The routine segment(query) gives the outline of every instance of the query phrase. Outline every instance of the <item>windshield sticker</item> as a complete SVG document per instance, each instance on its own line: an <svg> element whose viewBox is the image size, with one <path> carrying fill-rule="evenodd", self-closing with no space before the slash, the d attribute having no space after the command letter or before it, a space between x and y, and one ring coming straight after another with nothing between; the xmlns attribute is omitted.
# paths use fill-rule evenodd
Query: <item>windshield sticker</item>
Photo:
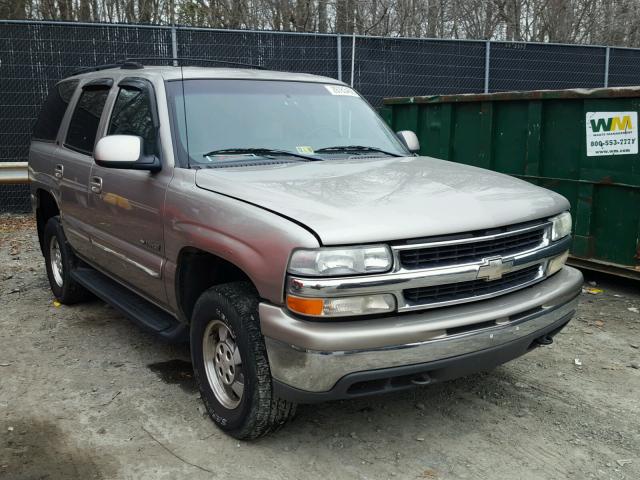
<svg viewBox="0 0 640 480"><path fill-rule="evenodd" d="M638 154L638 119L637 112L632 111L628 112L586 112L586 138L587 156L601 156L633 154Z"/></svg>
<svg viewBox="0 0 640 480"><path fill-rule="evenodd" d="M337 85L325 85L325 87L332 95L345 96L353 96L357 97L358 95L354 90L349 87L345 86Z"/></svg>
<svg viewBox="0 0 640 480"><path fill-rule="evenodd" d="M297 153L304 154L314 154L314 149L310 146L297 146L296 149Z"/></svg>

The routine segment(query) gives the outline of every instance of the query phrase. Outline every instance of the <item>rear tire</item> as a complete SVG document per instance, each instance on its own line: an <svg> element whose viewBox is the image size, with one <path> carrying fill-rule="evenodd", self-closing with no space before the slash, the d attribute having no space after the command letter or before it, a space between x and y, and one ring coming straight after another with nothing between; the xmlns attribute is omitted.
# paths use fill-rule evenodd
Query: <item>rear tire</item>
<svg viewBox="0 0 640 480"><path fill-rule="evenodd" d="M90 296L89 292L76 282L71 276L71 272L76 265L77 260L71 248L68 244L58 217L58 215L49 219L45 225L43 247L47 274L51 289L56 299L61 303L66 305L77 303L86 299Z"/></svg>
<svg viewBox="0 0 640 480"><path fill-rule="evenodd" d="M254 439L276 430L294 416L296 405L273 395L272 380L264 340L260 330L258 311L258 297L254 288L247 282L237 282L210 288L201 295L194 308L191 326L191 354L195 376L207 411L214 422L226 433L238 439Z"/></svg>

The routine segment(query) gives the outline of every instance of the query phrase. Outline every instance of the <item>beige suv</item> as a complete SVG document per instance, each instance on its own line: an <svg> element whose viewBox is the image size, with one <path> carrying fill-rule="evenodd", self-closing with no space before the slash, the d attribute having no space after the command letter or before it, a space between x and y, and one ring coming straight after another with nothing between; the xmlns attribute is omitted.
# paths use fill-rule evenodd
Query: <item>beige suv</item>
<svg viewBox="0 0 640 480"><path fill-rule="evenodd" d="M207 410L218 427L238 438L255 438L275 429L293 416L296 404L403 390L494 367L547 343L573 316L583 277L577 270L564 266L570 242L571 220L568 201L557 194L505 175L417 155L420 147L413 132L392 132L358 92L333 79L311 75L229 68L150 67L131 61L70 76L53 87L33 132L29 167L40 242L52 291L60 302L72 305L92 293L168 341L190 341L193 368Z"/></svg>

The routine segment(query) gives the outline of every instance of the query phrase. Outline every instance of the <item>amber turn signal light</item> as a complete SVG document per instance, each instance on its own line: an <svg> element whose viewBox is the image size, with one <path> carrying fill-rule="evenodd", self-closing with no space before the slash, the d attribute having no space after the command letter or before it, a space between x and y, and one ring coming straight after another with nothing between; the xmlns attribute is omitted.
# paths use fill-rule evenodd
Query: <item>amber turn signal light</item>
<svg viewBox="0 0 640 480"><path fill-rule="evenodd" d="M306 298L289 295L287 297L287 305L290 310L299 314L319 316L323 313L323 309L324 303L323 299L315 298Z"/></svg>

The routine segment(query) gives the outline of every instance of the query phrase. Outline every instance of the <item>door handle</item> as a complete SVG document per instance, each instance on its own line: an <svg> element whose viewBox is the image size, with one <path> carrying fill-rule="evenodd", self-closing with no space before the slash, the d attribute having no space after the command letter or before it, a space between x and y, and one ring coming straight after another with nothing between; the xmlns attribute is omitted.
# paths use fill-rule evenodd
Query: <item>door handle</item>
<svg viewBox="0 0 640 480"><path fill-rule="evenodd" d="M61 164L56 164L54 168L54 176L59 179L61 179L63 178L64 166Z"/></svg>
<svg viewBox="0 0 640 480"><path fill-rule="evenodd" d="M98 194L102 192L102 178L95 176L90 178L90 187L92 192Z"/></svg>

